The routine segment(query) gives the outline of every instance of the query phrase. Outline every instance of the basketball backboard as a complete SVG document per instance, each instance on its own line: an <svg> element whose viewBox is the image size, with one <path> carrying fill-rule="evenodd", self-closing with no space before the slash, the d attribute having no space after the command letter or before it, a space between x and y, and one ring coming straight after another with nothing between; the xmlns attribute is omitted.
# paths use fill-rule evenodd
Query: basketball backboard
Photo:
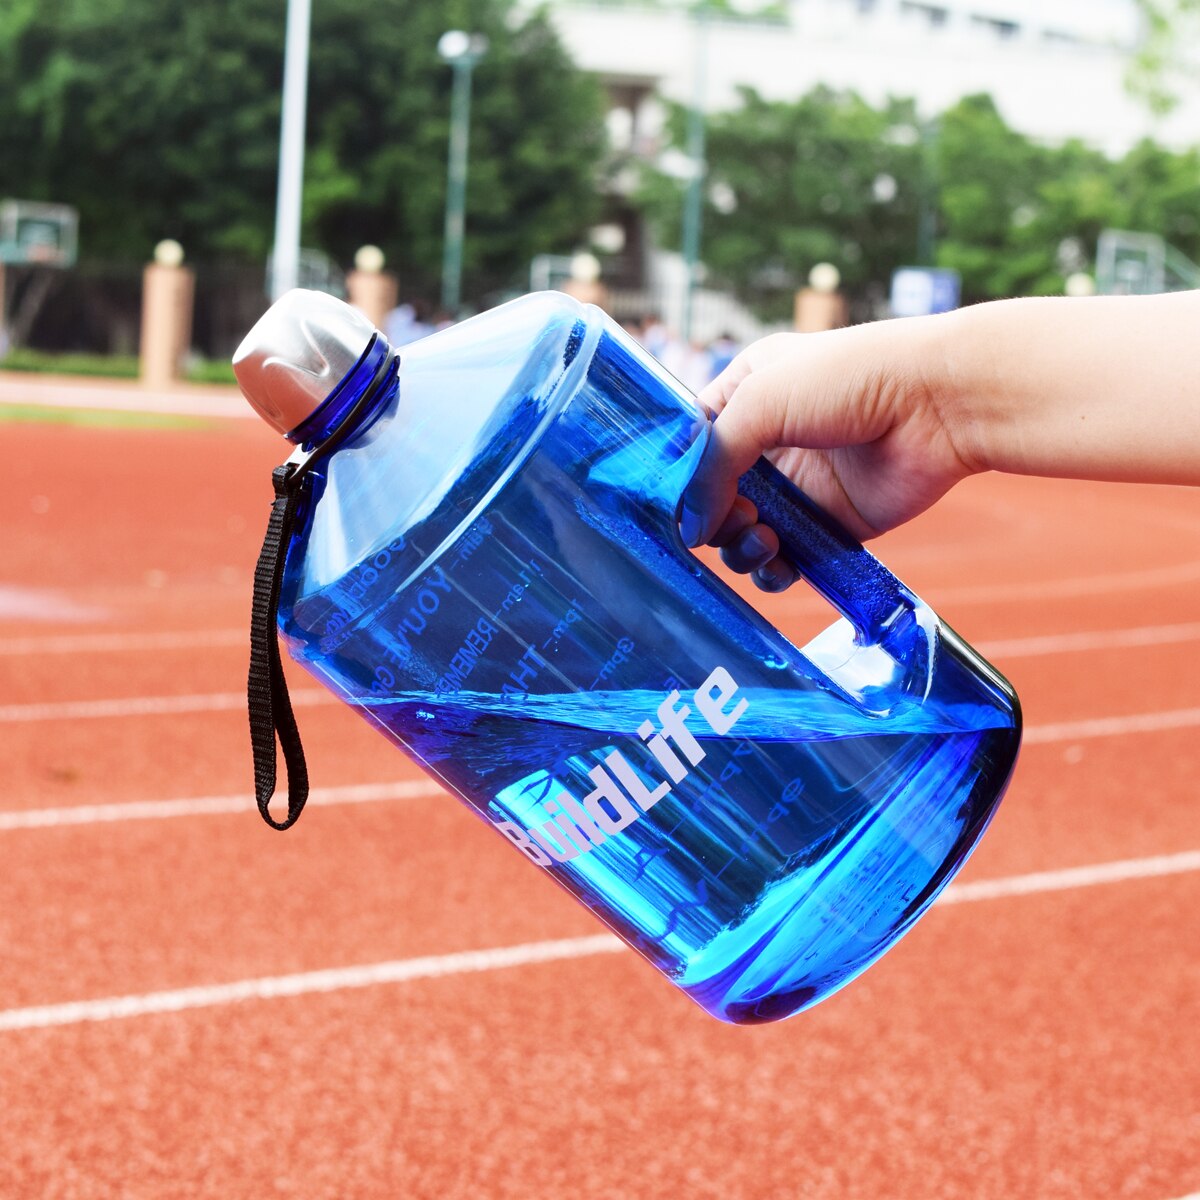
<svg viewBox="0 0 1200 1200"><path fill-rule="evenodd" d="M38 265L67 268L75 264L78 244L78 211L67 205L9 199L0 200L0 263L19 265Z"/></svg>

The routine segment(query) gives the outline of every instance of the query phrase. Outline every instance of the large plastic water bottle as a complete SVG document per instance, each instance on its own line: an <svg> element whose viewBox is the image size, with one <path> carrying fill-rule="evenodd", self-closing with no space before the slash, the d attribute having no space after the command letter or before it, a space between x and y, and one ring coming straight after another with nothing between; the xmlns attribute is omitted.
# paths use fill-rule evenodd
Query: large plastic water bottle
<svg viewBox="0 0 1200 1200"><path fill-rule="evenodd" d="M295 291L279 301L249 334L234 362L250 402L301 450L277 475L279 564L260 567L260 594L277 579L279 629L294 657L460 799L533 867L548 873L709 1012L735 1023L778 1019L811 1005L856 976L911 926L964 861L987 826L1014 764L1020 733L1016 697L1008 684L875 559L763 461L741 483L804 576L845 616L800 650L683 546L676 521L682 493L703 453L710 421L691 396L600 311L554 293L529 296L406 347L401 361L361 316L326 295ZM259 790L265 806L274 771Z"/></svg>

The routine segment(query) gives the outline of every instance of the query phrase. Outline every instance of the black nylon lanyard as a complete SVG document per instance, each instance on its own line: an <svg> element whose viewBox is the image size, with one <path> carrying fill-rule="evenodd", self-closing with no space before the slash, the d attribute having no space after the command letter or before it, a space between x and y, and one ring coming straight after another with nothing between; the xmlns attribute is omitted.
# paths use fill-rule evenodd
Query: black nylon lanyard
<svg viewBox="0 0 1200 1200"><path fill-rule="evenodd" d="M284 674L278 638L278 611L286 554L310 480L309 467L330 454L359 426L359 418L369 410L396 375L400 360L397 354L385 355L369 385L331 435L310 452L300 450L272 472L274 495L268 526L255 571L251 623L247 695L257 808L266 823L277 830L288 830L300 816L310 793L307 765ZM288 808L285 820L276 820L268 810L277 782L277 740L287 768ZM364 359L375 344L373 340L364 353Z"/></svg>
<svg viewBox="0 0 1200 1200"><path fill-rule="evenodd" d="M297 820L308 798L309 786L306 762L283 671L277 632L277 618L284 556L293 530L304 478L297 463L289 462L274 469L272 477L275 493L266 534L255 571L247 696L257 805L264 820L275 829L286 830ZM288 813L285 821L277 821L269 811L277 776L276 737L286 761L288 784Z"/></svg>

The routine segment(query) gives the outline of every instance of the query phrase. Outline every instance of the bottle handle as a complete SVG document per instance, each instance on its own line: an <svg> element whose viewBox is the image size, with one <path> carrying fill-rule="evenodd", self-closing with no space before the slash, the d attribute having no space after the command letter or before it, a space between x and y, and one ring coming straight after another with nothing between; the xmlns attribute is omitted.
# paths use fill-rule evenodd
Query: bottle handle
<svg viewBox="0 0 1200 1200"><path fill-rule="evenodd" d="M899 617L913 612L919 602L907 588L833 518L811 500L765 458L761 458L739 479L738 492L756 505L759 521L773 529L779 537L782 557L853 624L862 642L879 643L895 628Z"/></svg>

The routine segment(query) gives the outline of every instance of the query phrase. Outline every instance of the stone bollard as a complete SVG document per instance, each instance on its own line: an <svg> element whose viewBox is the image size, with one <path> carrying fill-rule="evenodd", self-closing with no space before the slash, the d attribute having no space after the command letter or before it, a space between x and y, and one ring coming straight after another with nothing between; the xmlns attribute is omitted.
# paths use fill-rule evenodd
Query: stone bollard
<svg viewBox="0 0 1200 1200"><path fill-rule="evenodd" d="M819 263L809 273L809 286L798 291L795 296L794 311L794 328L799 332L821 332L846 326L848 319L848 312L845 298L837 290L840 283L840 274L834 265L827 263Z"/></svg>
<svg viewBox="0 0 1200 1200"><path fill-rule="evenodd" d="M183 250L177 241L164 240L155 247L154 261L145 268L143 282L140 357L140 379L145 386L157 388L170 386L182 377L184 357L190 347L195 280L194 273L183 265Z"/></svg>
<svg viewBox="0 0 1200 1200"><path fill-rule="evenodd" d="M387 315L396 307L398 300L398 280L395 274L383 270L385 260L382 252L376 246L363 246L355 253L355 269L349 273L346 280L349 303L361 311L376 328L383 329Z"/></svg>
<svg viewBox="0 0 1200 1200"><path fill-rule="evenodd" d="M579 253L572 257L569 277L561 284L561 291L584 304L593 304L607 311L610 303L610 295L608 289L601 280L601 264L595 256L589 253Z"/></svg>
<svg viewBox="0 0 1200 1200"><path fill-rule="evenodd" d="M584 281L568 279L562 284L561 291L584 304L593 304L608 312L611 297L608 288L602 283L598 281Z"/></svg>
<svg viewBox="0 0 1200 1200"><path fill-rule="evenodd" d="M0 361L6 354L9 347L8 343L9 339L6 317L6 291L5 262L0 258Z"/></svg>

